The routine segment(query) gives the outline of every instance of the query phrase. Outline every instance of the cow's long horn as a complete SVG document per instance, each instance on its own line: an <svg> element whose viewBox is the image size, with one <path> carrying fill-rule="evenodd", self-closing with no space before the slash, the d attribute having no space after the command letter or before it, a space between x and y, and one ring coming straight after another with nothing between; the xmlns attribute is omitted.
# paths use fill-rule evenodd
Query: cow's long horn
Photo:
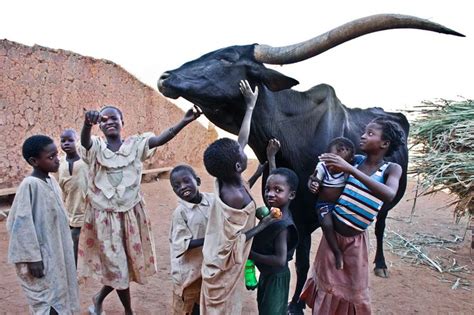
<svg viewBox="0 0 474 315"><path fill-rule="evenodd" d="M381 14L370 16L355 20L340 26L314 38L297 44L281 47L273 47L266 45L256 45L254 52L255 59L260 62L270 64L289 64L308 59L324 52L345 42L364 35L375 32L385 30L407 28L418 29L437 32L452 35L465 37L464 35L442 25L427 20L412 16L392 14Z"/></svg>

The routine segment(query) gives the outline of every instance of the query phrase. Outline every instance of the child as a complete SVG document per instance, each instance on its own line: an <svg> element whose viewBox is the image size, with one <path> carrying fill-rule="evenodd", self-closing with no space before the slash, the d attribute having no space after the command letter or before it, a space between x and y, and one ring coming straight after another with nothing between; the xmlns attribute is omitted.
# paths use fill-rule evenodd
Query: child
<svg viewBox="0 0 474 315"><path fill-rule="evenodd" d="M249 258L253 260L260 272L257 293L258 310L260 315L266 314L271 315L287 315L290 274L287 261L291 260L298 241L298 234L289 209L289 204L295 197L298 184L298 178L295 172L286 168L273 168L274 155L279 149L267 151L273 156L268 156L270 168L270 174L266 182L264 194L267 205L271 207L276 207L280 209L282 213L282 219L270 225L261 232L255 236ZM279 148L279 142L275 142Z"/></svg>
<svg viewBox="0 0 474 315"><path fill-rule="evenodd" d="M102 314L102 304L106 296L115 289L125 309L125 314L132 314L129 285L131 280L144 285L146 276L153 275L156 271L155 249L149 221L140 189L142 162L153 155L157 147L167 143L181 130L200 115L200 111L188 110L181 121L158 136L148 133L137 135L122 139L121 132L124 122L122 112L114 106L106 106L99 111L86 111L84 124L81 134L81 156L89 167L89 182L87 204L83 227L80 238L78 267L79 275L83 277L93 276L100 280L104 286L93 298L93 304L89 311L96 314ZM96 123L105 136L105 141L98 137L91 137L91 130Z"/></svg>
<svg viewBox="0 0 474 315"><path fill-rule="evenodd" d="M58 174L59 181L58 182L62 190L64 203L69 217L69 224L74 247L74 255L77 266L78 245L80 232L84 221L85 201L87 191L88 169L87 165L81 160L76 147L77 136L75 131L71 129L65 129L60 136L61 149L67 154L60 159L60 164Z"/></svg>
<svg viewBox="0 0 474 315"><path fill-rule="evenodd" d="M203 245L209 214L209 210L214 200L214 194L200 192L198 187L200 186L201 180L196 174L193 168L187 165L178 165L170 172L170 183L175 193L179 198L179 205L174 211L171 225L170 236L171 272L174 285L173 296L173 310L174 314L199 314L199 303L201 287L201 270L203 258L202 253L202 248L197 248ZM249 180L250 188L261 174L267 162L258 166L256 173Z"/></svg>
<svg viewBox="0 0 474 315"><path fill-rule="evenodd" d="M308 180L308 187L311 192L318 195L318 200L316 204L316 211L321 224L322 229L326 239L335 257L336 269L343 269L343 264L342 255L341 251L338 247L332 221L332 214L335 204L342 192L345 185L346 176L343 172L339 172L326 166L324 162L319 162L316 167L313 173ZM337 154L350 164L353 160L355 148L351 140L343 137L339 137L334 139L328 144L328 153Z"/></svg>
<svg viewBox="0 0 474 315"><path fill-rule="evenodd" d="M29 304L31 313L38 314L71 314L79 311L79 296L72 241L68 225L68 220L61 197L61 191L55 179L49 176L49 172L57 172L59 167L58 153L57 148L52 139L43 135L35 135L25 140L22 149L24 159L33 167L33 172L22 181L16 193L7 222L7 228L10 235L8 254L8 261L15 264L17 274Z"/></svg>
<svg viewBox="0 0 474 315"><path fill-rule="evenodd" d="M250 250L251 242L246 242L264 228L276 220L268 216L261 221L259 225L255 228L255 204L240 174L247 168L247 158L243 150L247 143L250 130L250 124L252 113L258 96L258 88L253 92L247 81L240 81L240 89L246 103L247 107L238 138L238 142L227 138L220 139L211 144L204 153L204 162L207 172L215 177L215 202L211 205L203 250L202 283L200 305L200 314L240 314L242 310L242 301L241 296L244 286L244 266Z"/></svg>
<svg viewBox="0 0 474 315"><path fill-rule="evenodd" d="M394 198L397 192L402 171L400 165L384 161L384 157L392 154L403 142L403 132L397 124L384 118L376 118L367 125L364 133L361 137L360 148L367 156L354 156L354 167L337 154L327 153L321 155L320 160L326 163L326 167L331 167L341 172L349 174L344 190L338 201L333 214L335 218L333 221L338 245L343 252L344 268L340 270L335 269L333 255L328 255L331 250L324 235L320 243L314 263L312 277L307 280L301 298L313 309L313 313L330 314L370 314L370 297L368 287L368 250L366 229L373 221L384 203L389 202Z"/></svg>
<svg viewBox="0 0 474 315"><path fill-rule="evenodd" d="M203 257L201 245L203 245L209 214L209 210L214 201L214 194L200 192L199 188L201 181L193 169L193 168L187 165L178 165L170 172L170 183L175 193L179 198L179 204L173 214L169 239L170 243L171 267L171 273L174 286L173 291L173 314L179 315L184 314L194 314L199 313L199 303L201 287L201 270Z"/></svg>

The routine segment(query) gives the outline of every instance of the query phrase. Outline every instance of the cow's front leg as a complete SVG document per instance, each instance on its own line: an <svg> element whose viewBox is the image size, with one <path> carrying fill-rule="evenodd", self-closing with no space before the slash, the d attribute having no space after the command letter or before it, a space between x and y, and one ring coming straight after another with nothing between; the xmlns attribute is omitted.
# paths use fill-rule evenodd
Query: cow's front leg
<svg viewBox="0 0 474 315"><path fill-rule="evenodd" d="M303 314L303 309L305 308L305 304L303 301L299 301L300 296L308 274L310 263L311 235L311 233L301 233L298 245L296 249L296 255L295 263L297 279L296 282L295 291L291 301L288 307L288 314Z"/></svg>
<svg viewBox="0 0 474 315"><path fill-rule="evenodd" d="M388 214L388 210L383 210L379 212L375 226L375 232L377 244L376 248L376 252L374 261L375 265L374 271L375 275L384 278L388 278L388 268L386 265L385 259L383 251L383 244L384 232L386 225L386 218Z"/></svg>

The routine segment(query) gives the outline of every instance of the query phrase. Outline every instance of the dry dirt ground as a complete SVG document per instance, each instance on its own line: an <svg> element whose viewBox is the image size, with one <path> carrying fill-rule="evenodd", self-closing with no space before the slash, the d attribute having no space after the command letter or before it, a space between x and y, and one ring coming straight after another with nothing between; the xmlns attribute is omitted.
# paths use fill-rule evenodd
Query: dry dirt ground
<svg viewBox="0 0 474 315"><path fill-rule="evenodd" d="M370 274L370 287L373 313L381 314L474 314L473 260L474 254L470 249L470 230L464 240L458 240L465 235L466 221L457 224L453 223L452 208L441 207L450 197L443 192L431 197L425 197L417 199L417 206L410 222L415 183L411 181L404 199L390 212L387 224L385 251L390 270L390 277L386 279L378 278ZM143 286L132 284L131 289L133 306L137 314L170 314L172 286L169 271L168 231L172 211L176 204L176 199L166 178L142 185L154 229L158 266L158 273L149 279L149 283ZM14 268L6 262L8 235L3 221L0 225L0 314L27 314L26 301L14 274ZM412 253L410 246L404 246L403 242L395 233L417 245L423 242L422 249L435 263L440 264L443 272L438 272L434 267L421 263ZM80 286L82 314L87 314L87 307L90 303L91 297L100 287L99 283L91 280ZM107 314L123 314L117 295L111 294L105 301L104 308ZM256 314L256 292L246 290L243 314ZM211 191L213 185L211 177L206 174L204 169L198 167L197 171L203 181L201 191ZM320 229L313 234L312 260L321 236ZM373 228L369 231L371 240L371 259L374 255L375 241ZM261 206L258 182L253 189L254 195ZM254 170L257 164L253 161L249 167L249 171ZM294 265L291 261L292 276L294 274ZM311 314L307 308L306 313Z"/></svg>

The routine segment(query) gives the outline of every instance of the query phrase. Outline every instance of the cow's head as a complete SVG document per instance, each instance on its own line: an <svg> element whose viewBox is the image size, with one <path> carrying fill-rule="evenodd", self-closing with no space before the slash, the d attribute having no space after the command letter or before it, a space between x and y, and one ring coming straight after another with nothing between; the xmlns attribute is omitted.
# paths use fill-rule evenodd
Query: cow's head
<svg viewBox="0 0 474 315"><path fill-rule="evenodd" d="M239 80L246 79L256 84L258 83L266 85L270 90L275 91L289 88L299 83L295 80L285 76L278 72L267 68L260 62L256 61L254 57L254 48L259 45L247 45L245 46L231 46L208 53L193 61L187 62L177 69L165 72L160 78L158 84L159 90L166 96L172 98L182 97L192 102L206 107L210 105L215 107L216 102L231 103L241 99L239 89Z"/></svg>
<svg viewBox="0 0 474 315"><path fill-rule="evenodd" d="M254 55L254 48L259 45L247 45L245 46L233 46L217 50L204 55L193 61L185 63L177 69L163 73L158 82L158 88L163 95L172 98L182 97L195 104L201 108L206 116L220 127L231 132L237 133L245 110L243 99L239 89L239 81L246 78L252 86L264 84L271 92L289 88L299 83L297 81L271 69L265 67L262 63L255 60Z"/></svg>
<svg viewBox="0 0 474 315"><path fill-rule="evenodd" d="M245 111L243 102L239 90L239 80L246 79L253 85L265 86L269 91L277 91L290 88L299 82L276 71L267 68L262 64L288 64L297 62L310 58L345 42L363 35L383 30L402 28L411 28L432 31L459 36L463 35L441 25L430 21L411 16L384 14L367 17L350 22L305 42L283 47L273 47L259 44L242 46L232 46L211 52L193 61L187 62L177 69L165 72L159 79L158 88L163 95L172 98L182 97L199 106L207 117L219 126L232 132L237 131L236 127L241 120Z"/></svg>

